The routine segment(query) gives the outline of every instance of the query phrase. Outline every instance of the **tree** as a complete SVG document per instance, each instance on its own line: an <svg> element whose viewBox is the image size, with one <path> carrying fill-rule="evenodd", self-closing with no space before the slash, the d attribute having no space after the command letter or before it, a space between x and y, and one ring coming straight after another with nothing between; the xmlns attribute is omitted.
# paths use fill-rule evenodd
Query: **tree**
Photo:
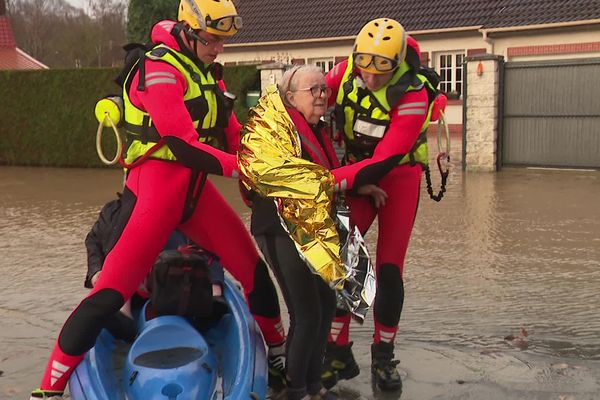
<svg viewBox="0 0 600 400"><path fill-rule="evenodd" d="M126 30L125 13L126 5L120 0L88 0L88 5L90 16L96 22L92 25L94 28L92 32L95 39L95 44L94 49L96 54L98 66L114 66L121 63L123 56L121 48L126 42Z"/></svg>
<svg viewBox="0 0 600 400"><path fill-rule="evenodd" d="M78 14L77 10L63 0L26 0L22 1L13 1L9 3L9 12L12 22L15 39L18 45L35 58L40 60L45 63L53 58L54 50L52 46L52 41L64 25L66 20L76 18Z"/></svg>
<svg viewBox="0 0 600 400"><path fill-rule="evenodd" d="M121 63L123 57L121 46L126 43L125 3L121 0L88 0L89 14L79 8L71 6L64 0L12 0L8 3L8 12L10 16L17 45L35 58L52 68L68 68L114 66Z"/></svg>
<svg viewBox="0 0 600 400"><path fill-rule="evenodd" d="M179 4L179 0L131 0L129 4L128 13L128 20L127 29L128 37L131 42L136 42L145 43L151 41L149 36L151 27L157 22L164 19L170 19L175 20L177 17L177 9Z"/></svg>

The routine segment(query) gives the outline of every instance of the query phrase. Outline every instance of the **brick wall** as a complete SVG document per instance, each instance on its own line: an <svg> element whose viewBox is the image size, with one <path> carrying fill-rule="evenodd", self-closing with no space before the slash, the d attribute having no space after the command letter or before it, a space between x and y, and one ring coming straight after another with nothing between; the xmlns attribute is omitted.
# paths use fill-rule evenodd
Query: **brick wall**
<svg viewBox="0 0 600 400"><path fill-rule="evenodd" d="M585 42L583 43L561 44L543 45L512 47L507 48L507 56L509 57L539 55L543 55L566 54L575 53L600 52L600 42Z"/></svg>

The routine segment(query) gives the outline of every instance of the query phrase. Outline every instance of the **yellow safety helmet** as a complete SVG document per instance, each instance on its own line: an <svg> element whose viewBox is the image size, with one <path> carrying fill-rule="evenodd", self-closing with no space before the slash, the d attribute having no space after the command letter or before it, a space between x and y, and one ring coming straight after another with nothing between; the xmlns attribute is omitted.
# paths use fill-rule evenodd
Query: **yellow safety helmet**
<svg viewBox="0 0 600 400"><path fill-rule="evenodd" d="M187 23L192 29L205 31L209 33L221 36L233 36L242 26L242 18L238 15L232 0L181 0L179 5L178 18L179 21Z"/></svg>
<svg viewBox="0 0 600 400"><path fill-rule="evenodd" d="M355 41L353 55L355 66L362 70L370 73L381 74L389 72L398 67L405 59L407 50L407 35L405 30L399 22L389 18L379 18L371 21L365 24L357 36Z"/></svg>

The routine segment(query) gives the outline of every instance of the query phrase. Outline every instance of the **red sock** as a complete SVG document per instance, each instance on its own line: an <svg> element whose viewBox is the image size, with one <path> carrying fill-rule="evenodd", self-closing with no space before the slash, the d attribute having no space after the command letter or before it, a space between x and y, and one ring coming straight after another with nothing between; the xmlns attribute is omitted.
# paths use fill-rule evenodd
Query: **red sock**
<svg viewBox="0 0 600 400"><path fill-rule="evenodd" d="M49 360L39 388L43 390L64 391L69 379L75 368L83 359L85 355L75 356L71 356L67 355L61 351L57 342Z"/></svg>
<svg viewBox="0 0 600 400"><path fill-rule="evenodd" d="M285 332L280 317L270 318L262 316L254 315L254 318L259 326L264 338L267 345L270 346L279 345L285 341Z"/></svg>
<svg viewBox="0 0 600 400"><path fill-rule="evenodd" d="M376 321L375 320L375 324L374 343L376 344L380 342L393 343L395 339L396 333L398 329L398 325L391 327L386 326Z"/></svg>
<svg viewBox="0 0 600 400"><path fill-rule="evenodd" d="M349 344L349 329L351 317L350 313L344 315L335 317L332 323L330 331L328 338L328 343L334 343L339 346L344 346Z"/></svg>

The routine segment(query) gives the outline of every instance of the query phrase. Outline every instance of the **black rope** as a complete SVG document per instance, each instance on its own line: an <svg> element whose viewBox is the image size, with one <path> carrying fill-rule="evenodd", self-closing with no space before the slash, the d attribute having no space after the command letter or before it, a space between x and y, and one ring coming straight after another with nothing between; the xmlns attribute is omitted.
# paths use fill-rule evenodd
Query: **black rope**
<svg viewBox="0 0 600 400"><path fill-rule="evenodd" d="M449 174L449 170L444 171L440 171L441 177L441 183L440 190L437 195L434 195L432 185L429 166L425 166L424 171L425 171L427 191L431 199L438 202L442 199L446 191L446 187L447 179Z"/></svg>

